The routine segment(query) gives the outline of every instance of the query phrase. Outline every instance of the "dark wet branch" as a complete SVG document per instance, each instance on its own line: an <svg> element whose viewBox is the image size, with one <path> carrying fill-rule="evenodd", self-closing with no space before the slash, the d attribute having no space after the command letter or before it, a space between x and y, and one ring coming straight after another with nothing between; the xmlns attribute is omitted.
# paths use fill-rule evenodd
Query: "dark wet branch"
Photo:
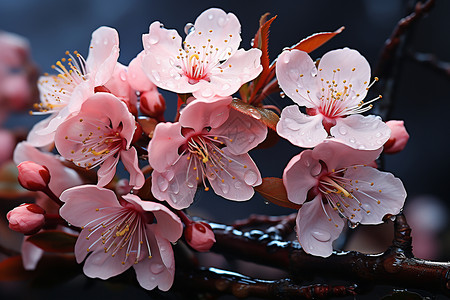
<svg viewBox="0 0 450 300"><path fill-rule="evenodd" d="M434 54L427 53L413 52L409 52L408 57L412 59L412 60L432 69L436 71L441 74L450 78L450 63L439 60Z"/></svg>

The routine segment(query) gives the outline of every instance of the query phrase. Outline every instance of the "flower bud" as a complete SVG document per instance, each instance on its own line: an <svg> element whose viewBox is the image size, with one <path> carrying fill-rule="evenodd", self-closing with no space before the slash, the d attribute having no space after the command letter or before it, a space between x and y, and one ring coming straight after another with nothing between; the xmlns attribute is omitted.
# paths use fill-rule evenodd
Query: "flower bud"
<svg viewBox="0 0 450 300"><path fill-rule="evenodd" d="M31 191L41 191L45 190L48 186L50 179L50 174L48 168L30 161L24 161L17 166L19 171L18 180L22 187Z"/></svg>
<svg viewBox="0 0 450 300"><path fill-rule="evenodd" d="M211 227L208 223L202 222L193 222L187 226L184 233L187 243L194 249L200 252L208 252L215 242L215 237Z"/></svg>
<svg viewBox="0 0 450 300"><path fill-rule="evenodd" d="M166 108L165 101L161 94L160 94L156 88L149 91L143 92L140 97L140 109L142 113L151 117L159 119L163 115Z"/></svg>
<svg viewBox="0 0 450 300"><path fill-rule="evenodd" d="M129 180L127 179L120 179L117 183L115 189L117 194L122 196L130 193L133 187L129 185Z"/></svg>
<svg viewBox="0 0 450 300"><path fill-rule="evenodd" d="M391 120L385 123L391 130L391 135L389 139L384 146L383 152L393 154L402 151L405 147L409 139L409 135L404 125L404 121Z"/></svg>
<svg viewBox="0 0 450 300"><path fill-rule="evenodd" d="M15 231L28 235L34 234L38 232L44 226L45 222L45 210L39 206L35 204L23 204L19 206L8 212L7 217L9 224L9 228Z"/></svg>

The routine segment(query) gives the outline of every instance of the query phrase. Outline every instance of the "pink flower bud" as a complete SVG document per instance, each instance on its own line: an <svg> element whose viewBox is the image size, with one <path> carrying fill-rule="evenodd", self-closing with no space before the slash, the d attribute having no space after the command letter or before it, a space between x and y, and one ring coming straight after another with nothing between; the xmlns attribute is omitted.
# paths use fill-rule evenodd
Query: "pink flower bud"
<svg viewBox="0 0 450 300"><path fill-rule="evenodd" d="M48 168L30 161L24 161L18 165L18 169L19 173L18 178L20 184L26 189L33 191L41 191L45 190L48 186L50 179L50 174Z"/></svg>
<svg viewBox="0 0 450 300"><path fill-rule="evenodd" d="M202 222L193 222L187 226L184 233L187 243L194 249L200 252L208 252L215 242L215 237L211 227L208 223Z"/></svg>
<svg viewBox="0 0 450 300"><path fill-rule="evenodd" d="M389 139L384 146L383 152L393 154L402 151L405 147L409 139L409 135L404 125L404 121L391 120L386 123L391 130L391 135Z"/></svg>
<svg viewBox="0 0 450 300"><path fill-rule="evenodd" d="M158 118L162 116L166 108L165 101L161 94L158 92L156 88L149 91L143 92L140 97L140 109L142 113L154 118Z"/></svg>
<svg viewBox="0 0 450 300"><path fill-rule="evenodd" d="M12 230L28 235L34 234L38 232L44 226L45 222L45 210L39 206L35 204L23 204L19 206L8 212L7 218L9 222L9 226Z"/></svg>

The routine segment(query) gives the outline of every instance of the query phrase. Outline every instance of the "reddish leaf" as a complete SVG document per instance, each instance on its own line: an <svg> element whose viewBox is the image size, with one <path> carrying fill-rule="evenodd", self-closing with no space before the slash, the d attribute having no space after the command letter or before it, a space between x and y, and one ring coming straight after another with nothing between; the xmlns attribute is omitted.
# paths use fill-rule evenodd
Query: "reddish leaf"
<svg viewBox="0 0 450 300"><path fill-rule="evenodd" d="M302 205L295 204L289 201L287 197L287 193L283 183L282 179L274 177L267 177L262 179L262 184L253 188L259 193L267 200L276 205L284 207L291 208L298 210Z"/></svg>
<svg viewBox="0 0 450 300"><path fill-rule="evenodd" d="M26 271L23 267L22 259L20 255L14 256L6 259L0 262L0 281L13 281L26 280L30 278L33 273Z"/></svg>
<svg viewBox="0 0 450 300"><path fill-rule="evenodd" d="M31 236L26 240L32 243L43 250L48 252L61 253L66 253L73 252L74 250L75 243L77 239L76 235L69 234L62 231L54 230L46 230Z"/></svg>
<svg viewBox="0 0 450 300"><path fill-rule="evenodd" d="M276 125L279 120L279 116L275 113L267 109L254 107L253 105L248 104L234 98L231 104L230 104L232 108L240 112L250 116L257 120L258 120L276 132Z"/></svg>
<svg viewBox="0 0 450 300"><path fill-rule="evenodd" d="M297 44L291 47L290 49L296 49L304 51L308 53L309 53L316 49L325 43L338 34L342 32L345 28L343 25L342 27L337 30L333 32L326 32L316 33L302 40Z"/></svg>

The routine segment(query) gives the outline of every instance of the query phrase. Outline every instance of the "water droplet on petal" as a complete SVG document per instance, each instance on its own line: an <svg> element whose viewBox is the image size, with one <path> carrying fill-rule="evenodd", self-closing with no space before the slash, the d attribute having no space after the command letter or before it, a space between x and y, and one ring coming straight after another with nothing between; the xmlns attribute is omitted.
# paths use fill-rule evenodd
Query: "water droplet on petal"
<svg viewBox="0 0 450 300"><path fill-rule="evenodd" d="M375 136L378 138L381 137L382 134L379 132L377 132Z"/></svg>
<svg viewBox="0 0 450 300"><path fill-rule="evenodd" d="M390 217L390 220L394 222L396 220L396 216L394 215Z"/></svg>
<svg viewBox="0 0 450 300"><path fill-rule="evenodd" d="M289 64L290 58L289 51L288 54L287 52L285 56L284 54L284 58L283 62L287 64L288 62Z"/></svg>
<svg viewBox="0 0 450 300"><path fill-rule="evenodd" d="M287 95L283 92L280 92L280 96L281 98L285 98L286 96Z"/></svg>
<svg viewBox="0 0 450 300"><path fill-rule="evenodd" d="M220 17L217 22L219 26L224 26L226 23L226 19L224 17Z"/></svg>
<svg viewBox="0 0 450 300"><path fill-rule="evenodd" d="M229 89L230 87L230 85L228 84L223 84L222 89L223 91L224 89L224 91Z"/></svg>
<svg viewBox="0 0 450 300"><path fill-rule="evenodd" d="M269 201L265 200L264 203L265 205L269 205L270 204Z"/></svg>
<svg viewBox="0 0 450 300"><path fill-rule="evenodd" d="M148 42L152 45L156 44L157 42L158 44L159 38L157 35L151 35L148 40Z"/></svg>
<svg viewBox="0 0 450 300"><path fill-rule="evenodd" d="M193 188L194 186L195 185L191 182L187 182L186 184L189 188Z"/></svg>
<svg viewBox="0 0 450 300"><path fill-rule="evenodd" d="M248 108L248 113L254 118L258 120L262 118L261 114L255 109L251 108L249 110Z"/></svg>
<svg viewBox="0 0 450 300"><path fill-rule="evenodd" d="M305 166L308 167L310 166L310 161L309 160L305 160L304 163Z"/></svg>
<svg viewBox="0 0 450 300"><path fill-rule="evenodd" d="M297 71L298 70L292 69L288 71L289 75L289 76L292 81L297 82L300 77Z"/></svg>
<svg viewBox="0 0 450 300"><path fill-rule="evenodd" d="M363 145L359 145L358 148L360 150L364 150L367 148Z"/></svg>
<svg viewBox="0 0 450 300"><path fill-rule="evenodd" d="M347 134L348 130L347 132L347 128L343 127L339 127L338 132L339 130L339 133L343 135Z"/></svg>
<svg viewBox="0 0 450 300"><path fill-rule="evenodd" d="M253 47L254 45L254 38L252 38L250 42L250 46Z"/></svg>
<svg viewBox="0 0 450 300"><path fill-rule="evenodd" d="M316 229L312 231L311 234L315 239L321 242L326 242L330 240L331 239L331 235L329 232L321 230L322 229Z"/></svg>
<svg viewBox="0 0 450 300"><path fill-rule="evenodd" d="M242 182L240 181L236 181L234 185L236 189L240 189L242 186Z"/></svg>
<svg viewBox="0 0 450 300"><path fill-rule="evenodd" d="M210 88L206 88L202 90L201 95L204 97L211 97L213 94L213 90Z"/></svg>
<svg viewBox="0 0 450 300"><path fill-rule="evenodd" d="M350 221L348 223L348 227L352 229L354 229L360 224L358 222L354 223Z"/></svg>
<svg viewBox="0 0 450 300"><path fill-rule="evenodd" d="M292 130L295 131L300 130L302 126L303 125L297 122L293 119L289 118L285 118L285 120L284 122L286 126L287 127Z"/></svg>
<svg viewBox="0 0 450 300"><path fill-rule="evenodd" d="M152 70L152 75L156 81L160 81L160 76L158 71L154 70Z"/></svg>
<svg viewBox="0 0 450 300"><path fill-rule="evenodd" d="M227 194L229 192L230 188L228 184L226 183L221 183L220 186L224 194Z"/></svg>
<svg viewBox="0 0 450 300"><path fill-rule="evenodd" d="M355 137L354 139L353 137L349 139L349 142L354 143L356 142Z"/></svg>
<svg viewBox="0 0 450 300"><path fill-rule="evenodd" d="M257 182L258 178L257 174L253 171L250 170L246 172L244 176L244 180L246 184L251 185L255 184Z"/></svg>
<svg viewBox="0 0 450 300"><path fill-rule="evenodd" d="M253 143L255 139L256 139L254 135L250 135L252 136L248 136L248 143Z"/></svg>
<svg viewBox="0 0 450 300"><path fill-rule="evenodd" d="M150 269L153 274L157 274L161 273L164 269L164 266L163 265L158 263L155 263L150 266Z"/></svg>
<svg viewBox="0 0 450 300"><path fill-rule="evenodd" d="M311 70L310 74L312 74L310 75L314 77L317 76L317 68L315 67L314 66Z"/></svg>
<svg viewBox="0 0 450 300"><path fill-rule="evenodd" d="M377 140L377 142L376 140L377 144L382 145L384 141L382 140Z"/></svg>
<svg viewBox="0 0 450 300"><path fill-rule="evenodd" d="M126 81L127 79L127 75L125 71L124 71L120 73L120 78L122 81Z"/></svg>
<svg viewBox="0 0 450 300"><path fill-rule="evenodd" d="M169 184L168 180L161 176L160 175L157 179L157 185L161 192L163 192L167 190Z"/></svg>
<svg viewBox="0 0 450 300"><path fill-rule="evenodd" d="M164 175L166 179L170 181L171 180L172 180L175 174L174 174L173 170L170 169L166 171Z"/></svg>
<svg viewBox="0 0 450 300"><path fill-rule="evenodd" d="M105 38L103 42L105 46L106 45L108 44L108 40L106 39Z"/></svg>
<svg viewBox="0 0 450 300"><path fill-rule="evenodd" d="M194 31L195 29L194 24L190 23L187 23L184 28L184 31L186 35L187 35Z"/></svg>

